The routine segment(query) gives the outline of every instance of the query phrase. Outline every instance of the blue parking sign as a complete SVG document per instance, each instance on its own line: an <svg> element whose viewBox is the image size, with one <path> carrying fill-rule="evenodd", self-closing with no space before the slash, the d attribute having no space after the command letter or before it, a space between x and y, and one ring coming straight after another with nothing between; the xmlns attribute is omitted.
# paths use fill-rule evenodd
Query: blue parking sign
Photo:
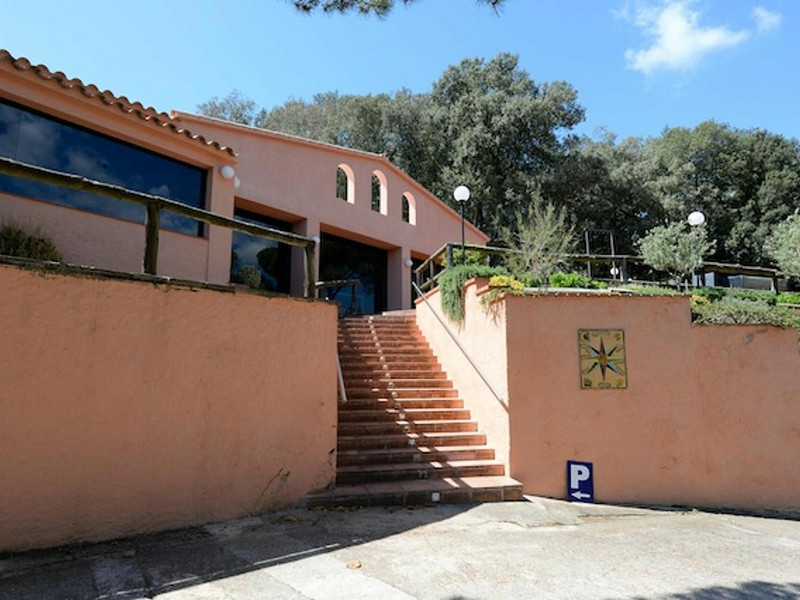
<svg viewBox="0 0 800 600"><path fill-rule="evenodd" d="M593 463L574 461L567 461L567 491L568 501L594 503L593 475Z"/></svg>

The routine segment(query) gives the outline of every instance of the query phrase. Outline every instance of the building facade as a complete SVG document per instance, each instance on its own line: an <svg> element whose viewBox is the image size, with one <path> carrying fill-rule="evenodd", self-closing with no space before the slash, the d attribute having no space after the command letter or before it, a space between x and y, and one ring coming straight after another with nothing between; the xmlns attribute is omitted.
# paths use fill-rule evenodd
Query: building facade
<svg viewBox="0 0 800 600"><path fill-rule="evenodd" d="M411 274L414 263L425 259L446 242L461 239L460 216L382 156L334 146L182 112L162 113L107 91L0 50L0 156L175 200L226 217L233 217L317 238L316 280L358 280L357 287L330 287L328 297L364 313L412 307ZM53 240L66 262L134 273L143 271L145 207L0 174L0 222L11 222ZM303 295L303 251L164 212L161 218L158 275L220 284L241 281L248 270L265 290ZM487 237L468 223L466 233L468 242L484 243Z"/></svg>

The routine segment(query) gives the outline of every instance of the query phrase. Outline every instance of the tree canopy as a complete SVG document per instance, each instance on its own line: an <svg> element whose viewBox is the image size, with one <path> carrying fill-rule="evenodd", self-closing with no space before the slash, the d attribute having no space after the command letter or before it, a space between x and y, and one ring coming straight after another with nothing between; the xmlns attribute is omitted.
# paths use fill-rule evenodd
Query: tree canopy
<svg viewBox="0 0 800 600"><path fill-rule="evenodd" d="M356 12L365 15L374 15L382 18L389 14L397 2L393 0L292 0L296 9L305 13L311 13L321 10L326 13L341 13ZM477 2L486 4L497 10L505 0L477 0ZM404 5L411 4L417 0L401 0Z"/></svg>
<svg viewBox="0 0 800 600"><path fill-rule="evenodd" d="M328 92L315 95L311 101L291 100L267 111L235 91L225 98L213 98L197 108L203 114L344 146L382 154L455 209L452 190L463 183L472 190L465 212L468 219L500 243L504 233L539 197L568 214L577 234L587 231L614 232L617 253L635 253L639 242L652 228L682 221L695 209L705 213L708 238L717 242L710 259L758 265L776 260L763 249L772 229L800 208L800 146L797 141L759 129L743 130L709 120L692 128L674 127L653 138L618 139L609 131L595 138L573 136L572 130L585 116L574 87L564 81L536 82L519 64L518 56L503 53L491 59L467 59L447 68L426 94L402 89L391 93L360 96ZM592 248L606 254L611 248Z"/></svg>

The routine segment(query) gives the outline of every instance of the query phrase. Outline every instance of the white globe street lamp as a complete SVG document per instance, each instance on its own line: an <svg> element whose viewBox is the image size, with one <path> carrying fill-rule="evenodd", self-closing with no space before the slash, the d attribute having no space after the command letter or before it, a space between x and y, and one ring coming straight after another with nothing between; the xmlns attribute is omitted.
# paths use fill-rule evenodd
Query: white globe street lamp
<svg viewBox="0 0 800 600"><path fill-rule="evenodd" d="M695 242L698 255L700 254L700 237L699 232L697 229L705 223L706 219L705 215L700 211L695 210L688 215L687 220L689 224L695 231ZM700 269L702 262L702 256L699 256L699 264L696 265L693 272L696 278L696 283L697 287L702 287L702 273Z"/></svg>
<svg viewBox="0 0 800 600"><path fill-rule="evenodd" d="M692 211L688 216L687 220L691 227L695 227L702 226L705 222L706 218L704 214L700 211Z"/></svg>
<svg viewBox="0 0 800 600"><path fill-rule="evenodd" d="M470 191L465 185L459 185L453 192L454 199L459 203L461 219L461 260L463 265L465 262L465 230L464 207L470 196Z"/></svg>

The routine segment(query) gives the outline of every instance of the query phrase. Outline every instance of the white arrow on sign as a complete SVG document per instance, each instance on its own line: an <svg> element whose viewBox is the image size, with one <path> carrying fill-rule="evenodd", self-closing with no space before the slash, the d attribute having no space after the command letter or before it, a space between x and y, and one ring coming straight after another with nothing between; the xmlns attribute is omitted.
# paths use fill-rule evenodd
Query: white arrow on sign
<svg viewBox="0 0 800 600"><path fill-rule="evenodd" d="M581 500L582 499L591 498L590 494L578 491L571 494L574 498Z"/></svg>

